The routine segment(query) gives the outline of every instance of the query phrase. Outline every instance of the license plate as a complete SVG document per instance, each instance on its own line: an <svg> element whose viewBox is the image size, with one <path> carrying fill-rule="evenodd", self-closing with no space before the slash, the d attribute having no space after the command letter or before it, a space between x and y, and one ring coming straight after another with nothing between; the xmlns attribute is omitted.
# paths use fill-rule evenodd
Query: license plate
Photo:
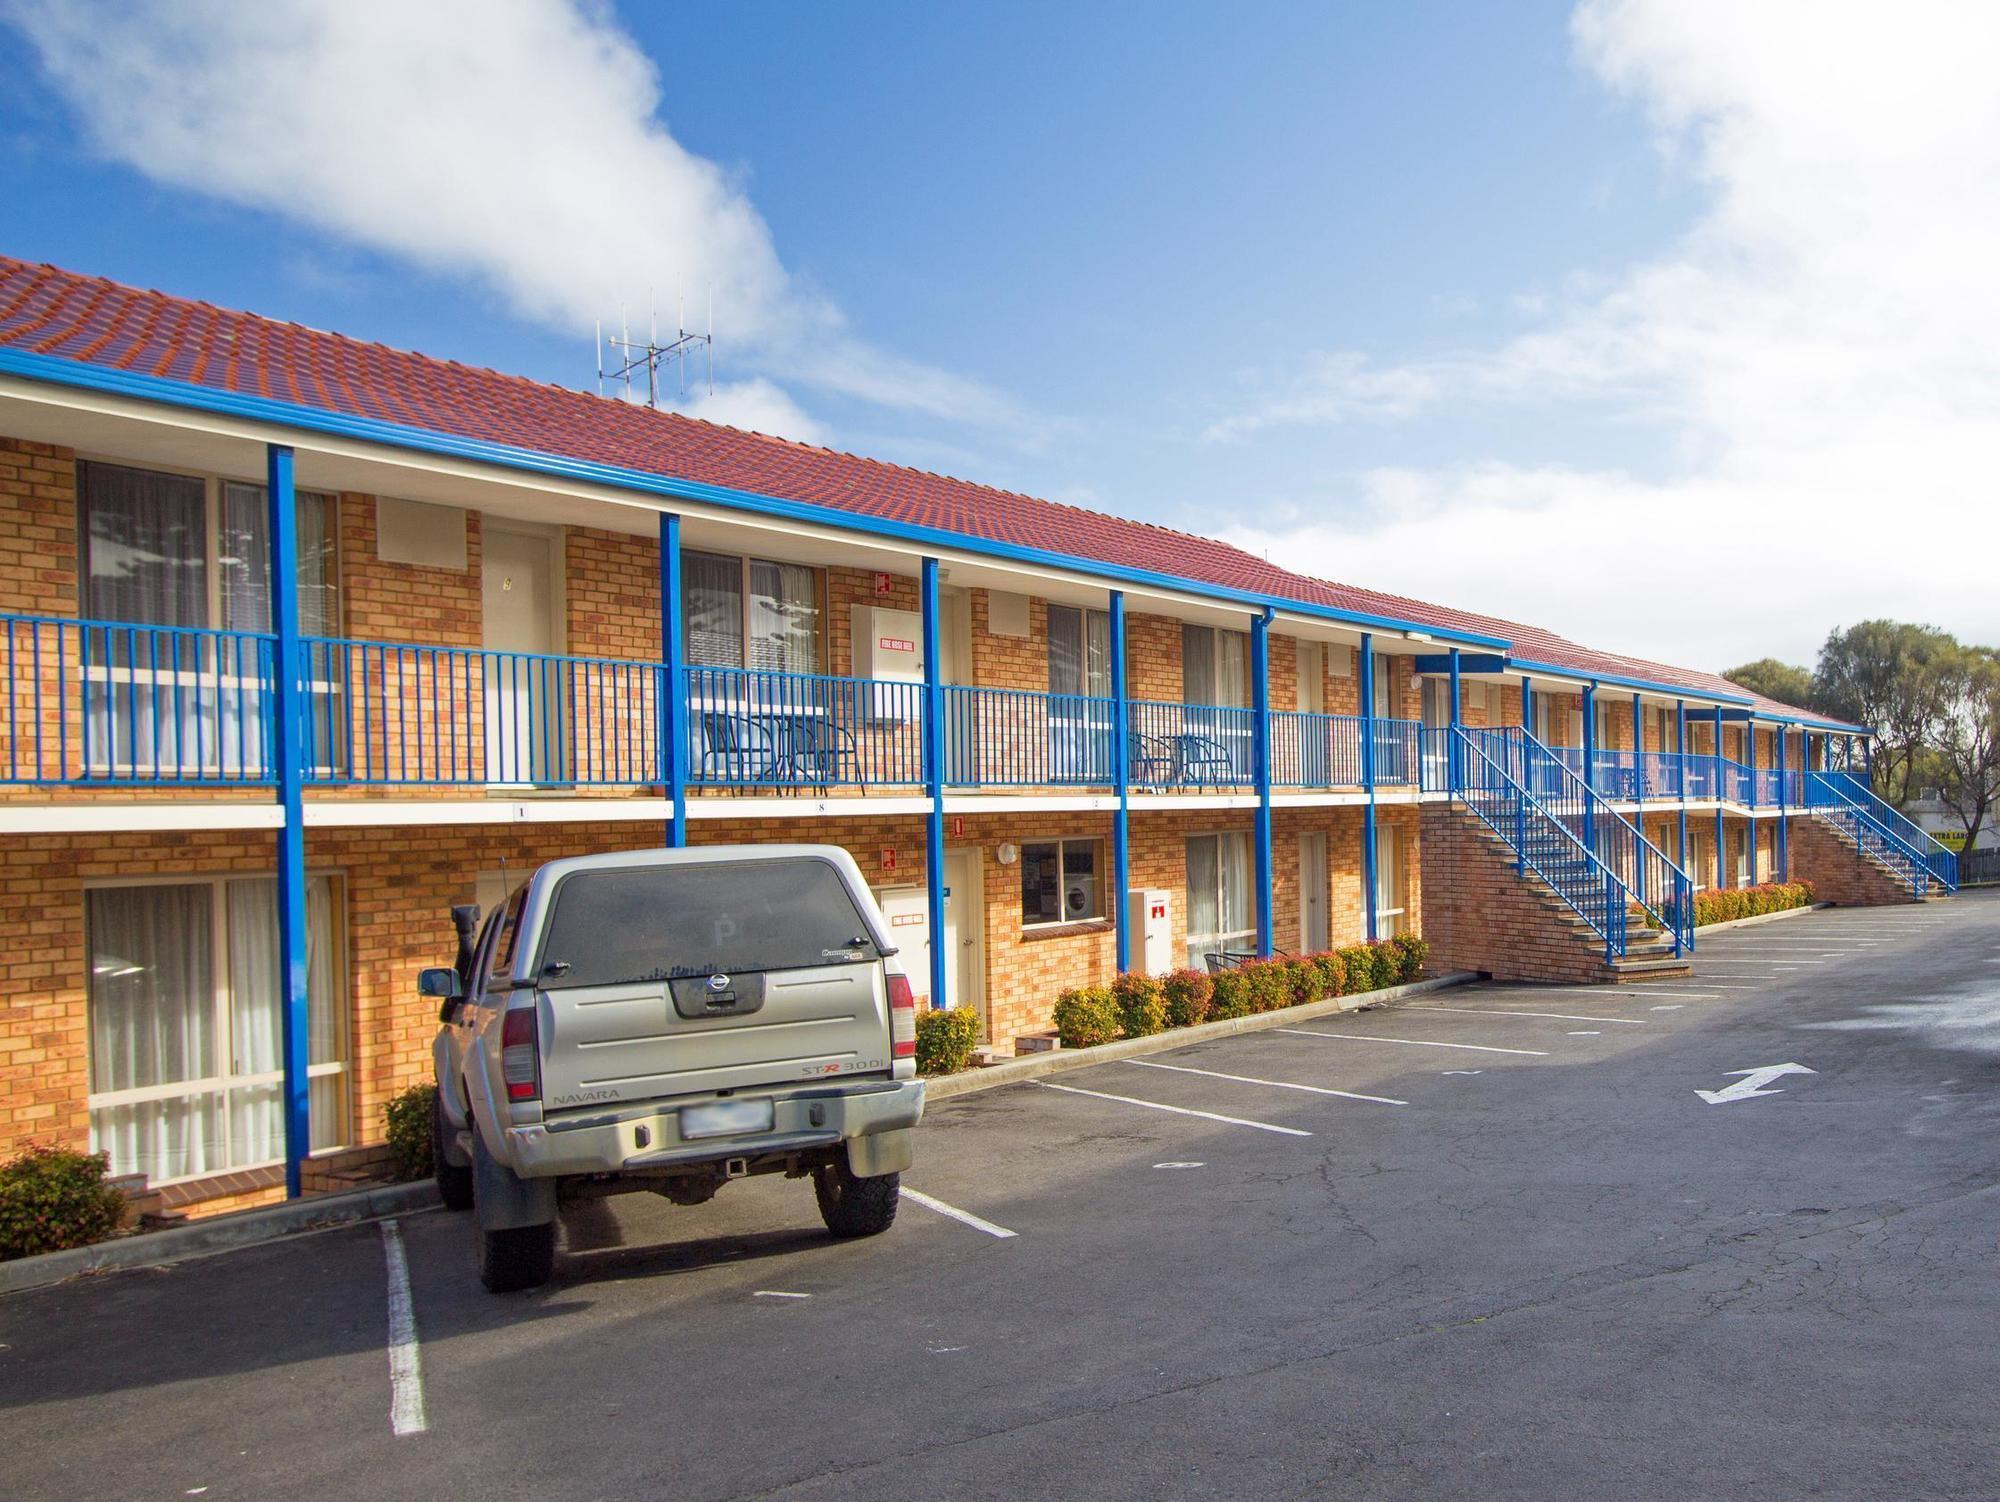
<svg viewBox="0 0 2000 1502"><path fill-rule="evenodd" d="M683 1108L680 1113L682 1139L695 1139L772 1130L774 1116L773 1103L767 1100L729 1101Z"/></svg>

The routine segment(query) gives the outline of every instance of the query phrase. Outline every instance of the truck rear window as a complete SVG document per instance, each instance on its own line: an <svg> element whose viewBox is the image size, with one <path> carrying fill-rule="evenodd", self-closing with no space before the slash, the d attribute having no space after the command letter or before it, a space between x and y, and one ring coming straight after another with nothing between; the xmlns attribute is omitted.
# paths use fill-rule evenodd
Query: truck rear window
<svg viewBox="0 0 2000 1502"><path fill-rule="evenodd" d="M558 883L539 956L537 983L546 988L611 985L695 975L792 969L879 960L880 954L836 870L815 859L640 867L575 872Z"/></svg>

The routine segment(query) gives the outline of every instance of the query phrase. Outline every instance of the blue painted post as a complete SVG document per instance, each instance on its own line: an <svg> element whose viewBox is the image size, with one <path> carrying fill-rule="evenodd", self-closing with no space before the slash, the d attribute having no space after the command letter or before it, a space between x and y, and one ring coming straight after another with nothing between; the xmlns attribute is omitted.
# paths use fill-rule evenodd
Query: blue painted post
<svg viewBox="0 0 2000 1502"><path fill-rule="evenodd" d="M682 568L679 515L662 512L659 523L659 558L663 675L660 711L660 733L666 786L671 808L665 834L670 848L683 848L687 843L686 793L688 764L687 699L683 661Z"/></svg>
<svg viewBox="0 0 2000 1502"><path fill-rule="evenodd" d="M1524 674L1521 684L1522 757L1520 763L1523 793L1532 785L1530 770L1532 763L1527 753L1527 742L1534 738L1532 678ZM1516 823L1515 839L1517 875L1525 875L1526 799L1524 795L1515 799Z"/></svg>
<svg viewBox="0 0 2000 1502"><path fill-rule="evenodd" d="M276 865L282 1010L281 1033L287 1197L301 1196L303 1165L311 1150L310 1093L310 1041L305 844L302 808L304 762L302 689L304 680L298 587L296 498L293 449L276 444L267 446L267 498L269 510L271 615L276 644L273 698L275 776L283 821L277 832Z"/></svg>
<svg viewBox="0 0 2000 1502"><path fill-rule="evenodd" d="M1252 619L1251 644L1251 670L1253 689L1253 775L1258 800L1255 822L1255 846L1257 913L1257 953L1266 959L1273 953L1273 880L1270 734L1269 627L1274 612L1269 606Z"/></svg>
<svg viewBox="0 0 2000 1502"><path fill-rule="evenodd" d="M1687 732L1687 712L1684 700L1676 700L1676 753L1679 789L1678 840L1678 864L1683 871L1687 870L1688 853Z"/></svg>
<svg viewBox="0 0 2000 1502"><path fill-rule="evenodd" d="M1114 701L1111 763L1118 804L1114 817L1114 881L1116 908L1116 965L1120 974L1132 968L1132 937L1130 925L1128 685L1127 681L1126 612L1123 591L1115 590L1109 592L1109 626L1111 661L1111 684Z"/></svg>
<svg viewBox="0 0 2000 1502"><path fill-rule="evenodd" d="M1786 778L1788 766L1787 729L1781 722L1777 727L1777 746L1776 763L1778 774L1778 822L1776 831L1774 856L1777 867L1777 881L1788 881L1789 851Z"/></svg>
<svg viewBox="0 0 2000 1502"><path fill-rule="evenodd" d="M1716 805L1715 817L1716 885L1719 890L1729 885L1726 876L1727 867L1724 846L1725 826L1722 808L1723 774L1722 740L1723 734L1722 707L1718 704L1713 711L1713 764Z"/></svg>
<svg viewBox="0 0 2000 1502"><path fill-rule="evenodd" d="M1631 699L1632 712L1634 822L1642 838L1644 834L1643 796L1644 792L1644 735L1640 694L1635 692ZM1634 871L1636 898L1643 905L1646 899L1645 864L1642 851L1634 849Z"/></svg>
<svg viewBox="0 0 2000 1502"><path fill-rule="evenodd" d="M1366 938L1371 941L1377 939L1379 929L1377 891L1377 818L1375 762L1374 659L1372 633L1361 633L1358 667L1362 739L1362 779L1367 798L1365 806L1362 856Z"/></svg>
<svg viewBox="0 0 2000 1502"><path fill-rule="evenodd" d="M1463 779L1460 750L1460 732L1462 713L1461 651L1453 646L1449 652L1449 748L1448 765L1451 790L1455 793L1462 791Z"/></svg>
<svg viewBox="0 0 2000 1502"><path fill-rule="evenodd" d="M1596 683L1585 685L1582 697L1582 744L1581 748L1582 774L1587 793L1584 803L1584 842L1592 852L1596 852L1594 799L1587 794L1595 790L1596 729L1595 725Z"/></svg>
<svg viewBox="0 0 2000 1502"><path fill-rule="evenodd" d="M929 807L926 823L926 875L930 960L930 1006L935 1011L947 1007L947 957L945 945L944 819L943 802L944 757L943 753L944 703L939 646L939 566L935 557L923 557L921 568L922 643L924 674L922 761Z"/></svg>

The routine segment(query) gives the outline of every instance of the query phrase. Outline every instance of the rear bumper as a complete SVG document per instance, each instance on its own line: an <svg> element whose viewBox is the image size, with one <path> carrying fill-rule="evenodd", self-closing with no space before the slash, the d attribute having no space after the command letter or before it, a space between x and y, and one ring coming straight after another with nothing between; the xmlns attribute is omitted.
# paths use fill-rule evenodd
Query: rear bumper
<svg viewBox="0 0 2000 1502"><path fill-rule="evenodd" d="M740 1092L728 1098L735 1101L771 1100L774 1122L769 1132L685 1140L680 1133L682 1107L712 1103L715 1096L685 1097L607 1112L593 1111L554 1117L540 1124L507 1128L509 1155L516 1172L527 1178L682 1167L830 1147L843 1141L914 1127L921 1119L924 1100L923 1081L872 1080L791 1090Z"/></svg>

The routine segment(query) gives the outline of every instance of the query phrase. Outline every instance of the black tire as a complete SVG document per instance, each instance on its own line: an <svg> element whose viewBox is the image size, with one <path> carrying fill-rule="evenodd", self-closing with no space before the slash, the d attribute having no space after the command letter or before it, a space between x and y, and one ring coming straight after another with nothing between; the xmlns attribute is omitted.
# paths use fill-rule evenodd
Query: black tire
<svg viewBox="0 0 2000 1502"><path fill-rule="evenodd" d="M856 1177L843 1157L814 1170L815 1195L825 1225L834 1237L847 1238L877 1235L889 1229L895 1219L900 1197L900 1175L895 1173L871 1177Z"/></svg>
<svg viewBox="0 0 2000 1502"><path fill-rule="evenodd" d="M434 1103L432 1118L432 1147L434 1178L442 1204L449 1211L463 1211L471 1209L474 1203L474 1175L470 1165L460 1167L451 1165L445 1150L450 1137L441 1102Z"/></svg>
<svg viewBox="0 0 2000 1502"><path fill-rule="evenodd" d="M553 1222L541 1225L481 1232L480 1277L485 1288L492 1293L506 1293L539 1287L547 1283L552 1275L556 1244L557 1226Z"/></svg>

